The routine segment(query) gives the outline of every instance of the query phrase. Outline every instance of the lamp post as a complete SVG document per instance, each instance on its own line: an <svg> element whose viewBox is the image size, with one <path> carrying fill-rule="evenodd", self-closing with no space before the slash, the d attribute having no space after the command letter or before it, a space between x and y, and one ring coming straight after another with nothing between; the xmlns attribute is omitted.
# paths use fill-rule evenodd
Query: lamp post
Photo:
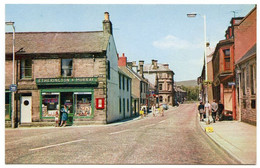
<svg viewBox="0 0 260 168"><path fill-rule="evenodd" d="M204 61L205 67L205 80L206 81L202 82L206 84L206 103L208 103L208 82L207 67L207 59L206 50L207 46L206 37L206 15L201 16L203 17L204 21L204 59L205 63ZM191 13L186 15L188 16L186 17L193 18L197 16L197 14L195 13ZM209 114L208 108L206 108L206 114ZM208 120L208 121L207 121L209 125L209 118L207 116Z"/></svg>
<svg viewBox="0 0 260 168"><path fill-rule="evenodd" d="M13 68L12 66L13 70L12 80L12 84L10 88L10 89L12 92L12 108L11 123L13 129L15 127L14 120L14 92L17 90L12 90L11 87L15 86L16 88L15 81L15 69L14 71L15 65L15 31L14 22L5 22L6 25L11 25L13 30L13 52L12 50L13 54Z"/></svg>

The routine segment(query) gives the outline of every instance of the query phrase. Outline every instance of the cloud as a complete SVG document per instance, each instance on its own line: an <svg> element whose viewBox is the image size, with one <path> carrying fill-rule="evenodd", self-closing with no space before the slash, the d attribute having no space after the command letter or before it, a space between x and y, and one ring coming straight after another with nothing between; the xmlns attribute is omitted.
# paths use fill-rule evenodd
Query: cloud
<svg viewBox="0 0 260 168"><path fill-rule="evenodd" d="M169 35L163 38L153 42L153 46L154 46L160 49L183 49L196 48L200 47L197 43L195 44L190 43L190 42L177 37L172 35Z"/></svg>

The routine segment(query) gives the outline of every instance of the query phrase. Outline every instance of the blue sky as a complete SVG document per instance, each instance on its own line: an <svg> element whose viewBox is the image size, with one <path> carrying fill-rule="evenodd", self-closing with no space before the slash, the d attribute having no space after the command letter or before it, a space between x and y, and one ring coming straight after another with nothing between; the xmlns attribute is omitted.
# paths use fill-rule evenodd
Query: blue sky
<svg viewBox="0 0 260 168"><path fill-rule="evenodd" d="M117 49L120 56L123 52L128 57L128 61L134 61L143 60L147 63L151 63L151 59L157 59L159 63L169 63L170 67L175 73L175 81L191 80L196 79L201 73L203 62L203 42L204 38L203 33L203 18L199 16L195 18L187 18L186 13L196 12L206 16L207 26L207 41L211 42L211 47L215 47L216 43L220 40L224 39L225 31L230 24L230 20L234 15L233 10L236 16L244 16L254 8L254 4L246 4L234 5L220 4L216 5L210 4L151 4L94 4L53 4L49 5L45 4L37 4L33 5L21 4L5 4L5 21L15 21L16 32L53 31L96 31L102 30L102 22L104 19L104 11L110 12L110 19L113 25L113 31ZM10 27L6 26L4 31L11 31Z"/></svg>

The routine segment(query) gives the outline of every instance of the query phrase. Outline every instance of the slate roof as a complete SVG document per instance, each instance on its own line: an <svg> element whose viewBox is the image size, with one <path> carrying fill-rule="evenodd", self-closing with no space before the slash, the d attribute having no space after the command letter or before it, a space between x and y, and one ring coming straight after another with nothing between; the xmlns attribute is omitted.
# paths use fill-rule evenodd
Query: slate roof
<svg viewBox="0 0 260 168"><path fill-rule="evenodd" d="M15 52L23 48L25 54L36 54L71 53L99 53L105 50L109 39L109 35L104 35L103 31L95 31L91 32L15 32ZM6 33L5 40L5 44L6 42L5 48L6 54L12 54L12 39L13 33Z"/></svg>
<svg viewBox="0 0 260 168"><path fill-rule="evenodd" d="M256 44L249 50L248 51L242 58L240 58L236 64L240 64L242 62L246 60L252 56L256 55Z"/></svg>
<svg viewBox="0 0 260 168"><path fill-rule="evenodd" d="M143 69L144 72L149 72L147 71L152 72L155 71L153 72L160 71L169 71L173 72L173 71L165 67L163 64L157 63L157 69L153 69L153 65L151 64L144 64Z"/></svg>

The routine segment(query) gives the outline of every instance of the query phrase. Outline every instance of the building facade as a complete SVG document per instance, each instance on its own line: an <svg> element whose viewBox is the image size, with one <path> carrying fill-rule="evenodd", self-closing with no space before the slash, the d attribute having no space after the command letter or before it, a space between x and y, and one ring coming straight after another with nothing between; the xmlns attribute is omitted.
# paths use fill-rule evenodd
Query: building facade
<svg viewBox="0 0 260 168"><path fill-rule="evenodd" d="M54 116L65 104L69 106L69 119L68 124L100 124L109 123L121 119L119 111L119 100L114 98L119 96L119 80L116 45L113 38L112 25L109 19L109 13L105 11L105 19L103 22L103 31L87 32L18 32L15 36L15 83L18 89L15 93L14 110L14 118L16 126L31 125L54 125ZM6 108L6 126L10 126L12 111L10 107L11 101L11 93L8 88L12 82L12 33L6 33L6 55L5 68Z"/></svg>
<svg viewBox="0 0 260 168"><path fill-rule="evenodd" d="M149 88L148 81L132 69L132 61L131 63L127 63L127 58L124 53L123 53L121 57L119 57L118 61L118 65L120 69L121 70L125 73L131 78L132 90L132 112L132 116L138 116L139 114L139 112L142 106L149 106L150 104L149 98L147 96L149 93Z"/></svg>
<svg viewBox="0 0 260 168"><path fill-rule="evenodd" d="M256 120L257 116L256 109L257 96L256 80L257 82L256 75L256 7L245 16L243 20L234 26L234 37L235 51L236 85L236 93L237 97L236 101L237 111L237 116L238 120L251 124L256 125Z"/></svg>
<svg viewBox="0 0 260 168"><path fill-rule="evenodd" d="M156 103L157 105L162 104L166 104L174 106L175 104L174 85L174 73L173 71L169 69L169 64L159 64L157 60L152 60L152 63L150 64L144 64L144 62L143 61L139 61L139 67L141 67L139 71L142 71L142 66L143 68L143 73L145 78L149 80L150 83L154 86L155 86L156 92L156 98L157 96Z"/></svg>

